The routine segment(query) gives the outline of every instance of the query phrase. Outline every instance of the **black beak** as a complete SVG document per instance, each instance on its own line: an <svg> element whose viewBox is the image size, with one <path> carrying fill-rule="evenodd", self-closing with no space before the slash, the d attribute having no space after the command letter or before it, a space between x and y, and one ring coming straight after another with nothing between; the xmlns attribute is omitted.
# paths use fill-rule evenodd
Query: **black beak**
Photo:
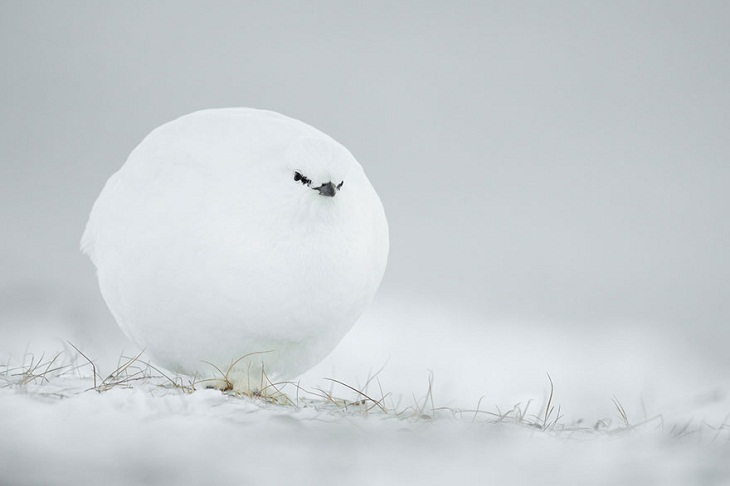
<svg viewBox="0 0 730 486"><path fill-rule="evenodd" d="M331 197L335 196L337 192L337 187L331 182L326 183L318 187L312 188L318 191L320 195Z"/></svg>

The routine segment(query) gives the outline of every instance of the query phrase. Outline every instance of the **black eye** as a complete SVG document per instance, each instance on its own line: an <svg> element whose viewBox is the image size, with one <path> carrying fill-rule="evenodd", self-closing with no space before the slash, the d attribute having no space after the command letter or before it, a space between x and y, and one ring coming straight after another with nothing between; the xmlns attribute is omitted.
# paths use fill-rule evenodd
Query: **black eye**
<svg viewBox="0 0 730 486"><path fill-rule="evenodd" d="M301 183L305 185L309 185L311 184L311 180L306 177L299 172L295 170L294 177L294 181L301 181Z"/></svg>

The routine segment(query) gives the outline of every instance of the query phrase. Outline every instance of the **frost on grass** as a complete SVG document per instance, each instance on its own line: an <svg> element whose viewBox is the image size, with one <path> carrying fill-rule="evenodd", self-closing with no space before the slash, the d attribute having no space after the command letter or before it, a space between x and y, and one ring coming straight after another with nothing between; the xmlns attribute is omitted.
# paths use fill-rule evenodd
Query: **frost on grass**
<svg viewBox="0 0 730 486"><path fill-rule="evenodd" d="M215 368L220 377L213 379L201 379L174 374L155 366L143 358L143 352L132 356L120 356L114 369L105 373L80 349L69 341L64 350L48 356L27 354L17 363L9 361L0 365L0 388L10 389L45 401L58 401L86 394L100 394L119 389L141 390L152 398L173 395L184 396L215 387L223 396L264 409L274 408L281 412L309 411L332 418L373 416L424 423L447 420L473 424L492 424L511 425L557 437L584 437L617 436L644 430L657 431L669 438L695 437L702 440L730 442L730 415L721 423L709 423L703 420L670 423L660 414L633 419L616 396L611 398L615 409L614 416L565 422L551 375L546 376L546 400L542 403L533 400L504 407L498 405L486 406L481 398L472 409L439 406L433 394L433 374L429 373L423 395L406 397L385 391L379 377L381 369L368 375L362 384L353 385L334 378L322 378L320 386L305 388L295 381L273 382L263 371L254 392L244 393L234 391L229 375L236 361L226 370Z"/></svg>

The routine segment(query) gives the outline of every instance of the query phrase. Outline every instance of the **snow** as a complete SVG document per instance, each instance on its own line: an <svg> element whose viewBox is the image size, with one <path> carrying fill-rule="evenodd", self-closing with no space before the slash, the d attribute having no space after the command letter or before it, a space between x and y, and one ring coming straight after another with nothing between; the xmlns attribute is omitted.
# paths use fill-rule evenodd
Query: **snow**
<svg viewBox="0 0 730 486"><path fill-rule="evenodd" d="M99 324L97 333L80 332L70 321L29 321L1 344L6 366L0 368L0 484L199 484L203 483L278 484L346 483L351 484L476 484L726 484L730 477L727 455L730 444L728 384L720 368L679 342L616 326L599 336L553 323L493 322L428 305L380 300L325 361L285 390L293 404L279 405L267 400L237 396L199 387L194 392L173 385L139 360L126 369L132 378L102 392L94 391L90 366L73 348L52 336L66 337L100 367L96 385L118 366L119 356L136 354L108 323ZM55 364L76 365L24 383L17 364L46 352L41 361L51 362L55 351L62 351ZM364 398L326 377L336 379L383 401L384 412L370 402L344 407L323 399L320 389L353 402ZM547 372L554 383L553 410L545 431L540 427L550 389ZM614 398L625 409L629 427L620 416ZM527 409L523 421L514 417ZM382 367L375 380L366 381Z"/></svg>

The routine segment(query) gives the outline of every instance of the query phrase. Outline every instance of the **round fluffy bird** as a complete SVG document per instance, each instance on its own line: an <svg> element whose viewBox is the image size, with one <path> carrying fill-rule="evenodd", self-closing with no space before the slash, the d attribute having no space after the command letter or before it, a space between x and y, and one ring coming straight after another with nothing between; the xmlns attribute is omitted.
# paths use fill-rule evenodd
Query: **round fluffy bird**
<svg viewBox="0 0 730 486"><path fill-rule="evenodd" d="M165 368L243 392L261 390L271 380L287 380L301 374L323 359L350 329L372 301L385 270L389 245L388 226L381 201L356 159L346 148L314 127L274 112L244 108L201 110L165 124L152 131L130 155L125 164L108 181L94 205L80 246L95 264L102 296L123 332Z"/></svg>

